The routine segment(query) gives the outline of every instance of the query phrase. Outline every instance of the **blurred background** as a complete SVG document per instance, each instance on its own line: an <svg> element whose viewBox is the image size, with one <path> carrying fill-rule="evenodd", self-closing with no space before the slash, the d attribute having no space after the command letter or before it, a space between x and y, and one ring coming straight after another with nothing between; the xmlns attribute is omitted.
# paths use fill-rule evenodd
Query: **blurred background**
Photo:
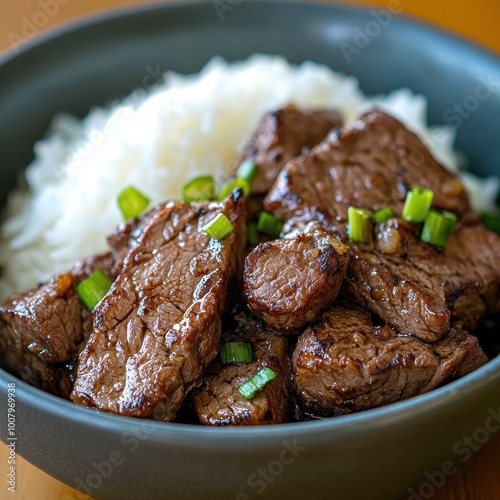
<svg viewBox="0 0 500 500"><path fill-rule="evenodd" d="M410 15L435 24L466 37L500 53L500 31L498 25L500 17L500 3L494 0L367 0L357 2L344 0L336 3L358 3L372 5L382 8L397 7L405 15ZM77 17L117 7L127 7L165 3L165 0L2 0L0 10L0 50L7 50L17 41L24 41L36 35L41 31Z"/></svg>
<svg viewBox="0 0 500 500"><path fill-rule="evenodd" d="M97 13L119 7L129 7L169 3L164 0L2 0L0 8L0 51L15 51L21 44L25 44L57 26L63 23L70 23L82 16L91 16ZM344 0L336 3L358 3L373 6L374 10L393 8L400 10L402 15L407 15L432 23L478 43L500 55L500 2L492 0L394 0L366 0L359 2L351 2ZM500 498L500 480L498 474L498 468L500 464L500 435L497 435L453 476L432 496L436 500L476 500ZM51 478L18 457L17 491L8 498L47 500L57 499L66 500L87 499L85 495L79 493ZM7 463L7 448L0 443L0 475L5 478ZM7 498L7 490L4 482L0 487L0 498Z"/></svg>

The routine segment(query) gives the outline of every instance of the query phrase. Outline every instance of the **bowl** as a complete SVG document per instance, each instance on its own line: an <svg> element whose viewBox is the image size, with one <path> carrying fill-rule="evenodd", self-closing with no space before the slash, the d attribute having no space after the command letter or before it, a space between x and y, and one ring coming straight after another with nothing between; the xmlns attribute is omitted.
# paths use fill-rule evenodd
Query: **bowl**
<svg viewBox="0 0 500 500"><path fill-rule="evenodd" d="M457 129L457 147L467 156L477 174L500 174L500 91L500 63L496 56L463 40L384 9L385 17L377 19L369 9L329 5L276 2L232 2L221 19L212 3L152 7L122 11L75 24L32 43L16 55L4 57L0 65L0 144L2 155L0 199L2 206L23 167L30 162L34 140L42 136L55 112L68 111L83 116L91 106L129 93L143 82L147 70L196 72L216 53L230 60L243 59L255 52L281 54L296 64L308 58L358 78L365 93L374 94L406 86L428 97L430 123L448 123ZM318 498L359 499L393 498L409 492L417 499L426 496L439 479L472 453L465 440L469 436L476 443L494 432L500 422L500 357L496 357L479 370L438 390L393 405L348 416L290 424L249 428L215 428L138 420L101 413L59 399L25 384L4 371L0 371L0 400L7 401L9 384L15 384L15 422L16 452L41 469L70 486L95 497L127 499L142 498ZM7 405L0 405L1 439L6 442L8 429Z"/></svg>

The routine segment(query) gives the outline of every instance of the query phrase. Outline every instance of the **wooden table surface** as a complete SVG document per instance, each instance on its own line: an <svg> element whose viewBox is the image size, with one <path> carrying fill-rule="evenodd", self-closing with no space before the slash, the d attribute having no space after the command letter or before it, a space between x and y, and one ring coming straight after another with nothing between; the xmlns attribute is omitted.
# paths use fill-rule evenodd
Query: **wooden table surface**
<svg viewBox="0 0 500 500"><path fill-rule="evenodd" d="M499 53L500 49L500 3L493 0L477 0L473 2L450 0L365 0L364 3L376 5L380 9L397 4L402 10L403 14L412 15L439 25L469 38ZM162 3L161 1L117 0L3 0L0 9L0 50L12 50L12 46L16 41L37 35L42 31L64 22L90 13L117 7L145 4ZM459 467L457 472L431 497L435 500L500 500L500 434L497 434L467 462ZM16 493L12 494L6 490L7 448L0 442L0 477L4 478L0 487L0 498L48 500L57 499L84 499L88 497L64 485L18 457L17 468L18 473Z"/></svg>

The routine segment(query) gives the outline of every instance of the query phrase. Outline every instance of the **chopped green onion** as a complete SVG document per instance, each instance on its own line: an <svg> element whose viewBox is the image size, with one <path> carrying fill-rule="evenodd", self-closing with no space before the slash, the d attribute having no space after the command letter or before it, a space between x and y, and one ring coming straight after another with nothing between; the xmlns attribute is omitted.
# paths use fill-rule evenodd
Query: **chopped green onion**
<svg viewBox="0 0 500 500"><path fill-rule="evenodd" d="M273 380L277 377L276 373L268 367L264 367L252 377L241 385L239 388L239 391L245 399L249 400L253 398L257 392L263 389L265 385L269 382Z"/></svg>
<svg viewBox="0 0 500 500"><path fill-rule="evenodd" d="M499 235L500 235L500 215L488 213L484 213L480 215L483 222L488 228L489 229Z"/></svg>
<svg viewBox="0 0 500 500"><path fill-rule="evenodd" d="M237 175L238 177L246 180L251 185L257 173L257 167L253 160L249 159L244 160L238 168Z"/></svg>
<svg viewBox="0 0 500 500"><path fill-rule="evenodd" d="M354 207L348 207L348 233L349 239L353 242L365 243L366 244L370 242L371 229L370 218L370 213L366 210Z"/></svg>
<svg viewBox="0 0 500 500"><path fill-rule="evenodd" d="M391 218L395 215L393 210L389 207L384 207L386 208L381 209L374 213L370 216L371 220L375 223L381 223L386 221Z"/></svg>
<svg viewBox="0 0 500 500"><path fill-rule="evenodd" d="M251 192L251 188L250 184L245 178L238 178L231 182L223 186L219 195L219 200L223 200L233 192L237 188L242 188L245 197L249 196Z"/></svg>
<svg viewBox="0 0 500 500"><path fill-rule="evenodd" d="M411 190L407 193L402 213L402 217L403 219L417 224L423 222L429 212L433 199L433 192L429 189L416 187Z"/></svg>
<svg viewBox="0 0 500 500"><path fill-rule="evenodd" d="M248 363L252 362L252 347L250 343L238 342L231 342L229 343L223 343L221 346L221 360L223 364L240 363Z"/></svg>
<svg viewBox="0 0 500 500"><path fill-rule="evenodd" d="M107 293L111 287L112 282L106 274L102 270L98 269L92 274L81 282L76 288L76 292L86 307L91 311L95 308L95 307Z"/></svg>
<svg viewBox="0 0 500 500"><path fill-rule="evenodd" d="M257 226L257 230L271 236L277 237L281 233L283 226L283 222L278 218L272 214L265 212L261 212L258 219Z"/></svg>
<svg viewBox="0 0 500 500"><path fill-rule="evenodd" d="M215 184L212 176L200 176L191 180L183 186L182 196L184 203L190 203L194 201L201 201L214 199L216 195L215 190Z"/></svg>
<svg viewBox="0 0 500 500"><path fill-rule="evenodd" d="M118 197L118 205L122 213L124 220L127 221L139 216L148 206L151 200L136 189L136 188L129 186L120 193Z"/></svg>
<svg viewBox="0 0 500 500"><path fill-rule="evenodd" d="M231 223L224 213L220 213L209 223L203 227L203 231L212 237L219 241L221 241L233 231L233 227Z"/></svg>
<svg viewBox="0 0 500 500"><path fill-rule="evenodd" d="M452 232L457 221L457 217L455 214L445 211L441 212L434 210L430 210L426 219L425 220L420 237L422 241L436 246L443 247L445 246L448 238L451 233Z"/></svg>

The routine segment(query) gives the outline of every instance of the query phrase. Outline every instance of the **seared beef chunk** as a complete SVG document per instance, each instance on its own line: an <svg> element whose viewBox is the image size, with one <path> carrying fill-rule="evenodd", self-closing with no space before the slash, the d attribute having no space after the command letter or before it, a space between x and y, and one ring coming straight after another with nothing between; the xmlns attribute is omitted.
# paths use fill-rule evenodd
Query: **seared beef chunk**
<svg viewBox="0 0 500 500"><path fill-rule="evenodd" d="M302 223L317 219L327 229L343 237L350 248L351 258L347 281L350 294L391 326L404 333L411 333L424 340L433 341L446 334L450 327L450 315L473 328L481 314L498 310L500 271L500 239L485 229L471 213L462 184L434 160L416 136L408 131L395 119L378 111L372 111L340 133L330 135L308 155L291 160L281 174L265 201L266 209L283 218L293 218ZM454 212L462 216L461 225L453 234L444 251L420 242L410 224L395 221L390 223L399 227L389 230L378 227L374 246L353 244L347 241L346 232L347 208L352 205L374 211L389 206L397 214L401 213L407 190L418 186L430 188L434 193L433 207ZM477 233L477 240L469 240L471 233ZM440 266L446 266L446 272L441 272Z"/></svg>
<svg viewBox="0 0 500 500"><path fill-rule="evenodd" d="M424 187L435 191L433 205L436 209L449 211L462 215L470 211L466 194L459 179L437 163L418 138L395 119L379 111L371 111L339 132L330 134L308 154L292 160L281 173L266 200L265 205L283 219L289 219L291 214L306 222L325 219L341 233L345 232L345 224L349 205L375 211L389 206L397 213L401 213L407 192L414 187Z"/></svg>
<svg viewBox="0 0 500 500"><path fill-rule="evenodd" d="M109 234L107 239L114 257L120 268L129 251L135 244L145 228L149 224L151 220L160 210L164 208L164 203L156 206L147 212L118 226L113 232Z"/></svg>
<svg viewBox="0 0 500 500"><path fill-rule="evenodd" d="M450 327L450 312L439 280L427 275L414 267L409 259L405 262L405 257L379 255L373 248L351 245L352 257L346 280L346 286L348 293L360 303L382 318L386 322L403 333L410 334L427 341L435 341L447 333ZM404 227L411 233L413 228L409 224L395 219L392 225L400 228ZM434 249L429 247L429 253L435 253ZM400 229L397 234L402 234ZM437 285L432 287L433 282Z"/></svg>
<svg viewBox="0 0 500 500"><path fill-rule="evenodd" d="M287 238L259 244L245 259L244 286L244 296L250 310L263 318L267 324L285 334L293 333L305 325L319 318L321 312L335 300L343 283L349 260L348 249L343 243L320 228L315 230L314 226L306 232Z"/></svg>
<svg viewBox="0 0 500 500"><path fill-rule="evenodd" d="M246 364L238 364L222 365L219 359L213 362L205 372L202 385L192 393L192 402L202 424L219 426L228 425L253 425L282 423L290 421L293 415L293 401L290 372L290 362L287 338L277 336L275 331L266 326L256 318L243 311L235 316L233 326L223 334L223 342L251 342L253 353L253 362ZM277 374L277 378L269 383L250 400L245 399L237 389L263 367L269 367Z"/></svg>
<svg viewBox="0 0 500 500"><path fill-rule="evenodd" d="M327 415L339 415L373 408L405 399L431 390L443 384L470 372L487 362L486 357L479 346L477 339L462 329L459 324L453 326L447 335L435 343L427 343L410 336L402 336L389 326L374 326L370 313L351 303L346 302L330 309L318 324L307 329L300 337L293 356L292 366L295 387L305 409Z"/></svg>
<svg viewBox="0 0 500 500"><path fill-rule="evenodd" d="M227 307L229 287L236 285L242 269L242 259L246 237L245 205L241 190L237 190L222 203L181 204L169 203L155 214L125 258L122 271L109 292L94 311L94 331L80 357L77 377L71 398L76 402L119 414L169 421L173 419L187 392L199 383L204 369L215 357L219 351L221 331L221 316ZM225 213L235 230L221 242L216 241L201 230L221 212Z"/></svg>
<svg viewBox="0 0 500 500"><path fill-rule="evenodd" d="M84 279L98 269L102 269L113 280L117 273L114 260L109 253L89 258L78 263L69 271L56 277L46 284L26 293L12 296L0 308L0 351L4 365L23 380L37 387L62 397L69 397L71 390L71 360L78 355L79 346L87 340L92 330L92 319L91 314L82 303L76 294L76 286Z"/></svg>
<svg viewBox="0 0 500 500"><path fill-rule="evenodd" d="M448 332L450 321L460 320L468 331L474 331L478 321L485 313L498 311L500 275L500 239L480 224L468 225L459 224L450 237L444 250L420 242L417 227L411 223L397 219L392 219L375 227L375 243L373 247L359 246L354 248L347 280L347 290L362 304L385 319L401 332L414 334L423 340L432 341Z"/></svg>
<svg viewBox="0 0 500 500"><path fill-rule="evenodd" d="M301 154L304 148L310 149L324 139L331 130L342 126L342 120L339 114L333 110L310 111L301 111L291 104L277 111L268 113L264 117L250 143L244 152L242 160L250 159L254 161L257 167L257 173L252 185L252 195L250 199L250 213L255 214L260 210L262 197L269 191L285 163L292 158Z"/></svg>
<svg viewBox="0 0 500 500"><path fill-rule="evenodd" d="M462 377L470 373L488 362L488 358L485 354L480 346L477 338L462 328L460 323L456 323L451 329L449 333L438 341L434 343L430 344L438 358L440 363L432 382L432 387L426 388L426 392L432 389Z"/></svg>
<svg viewBox="0 0 500 500"><path fill-rule="evenodd" d="M450 235L444 252L440 254L441 260L437 263L438 269L428 269L429 274L436 272L440 274L447 301L451 308L452 319L460 319L464 324L464 328L471 331L476 329L478 320L485 314L495 314L500 312L500 238L481 223L477 222L472 224L463 224ZM445 273L446 265L451 274L455 273L460 275L458 279L453 275L451 279Z"/></svg>
<svg viewBox="0 0 500 500"><path fill-rule="evenodd" d="M16 369L11 371L17 375L22 380L27 383L44 391L65 399L69 399L73 385L75 373L75 368L74 363L63 363L53 364L42 361L38 356L32 355L27 351L24 357L19 356L17 359L19 363Z"/></svg>

